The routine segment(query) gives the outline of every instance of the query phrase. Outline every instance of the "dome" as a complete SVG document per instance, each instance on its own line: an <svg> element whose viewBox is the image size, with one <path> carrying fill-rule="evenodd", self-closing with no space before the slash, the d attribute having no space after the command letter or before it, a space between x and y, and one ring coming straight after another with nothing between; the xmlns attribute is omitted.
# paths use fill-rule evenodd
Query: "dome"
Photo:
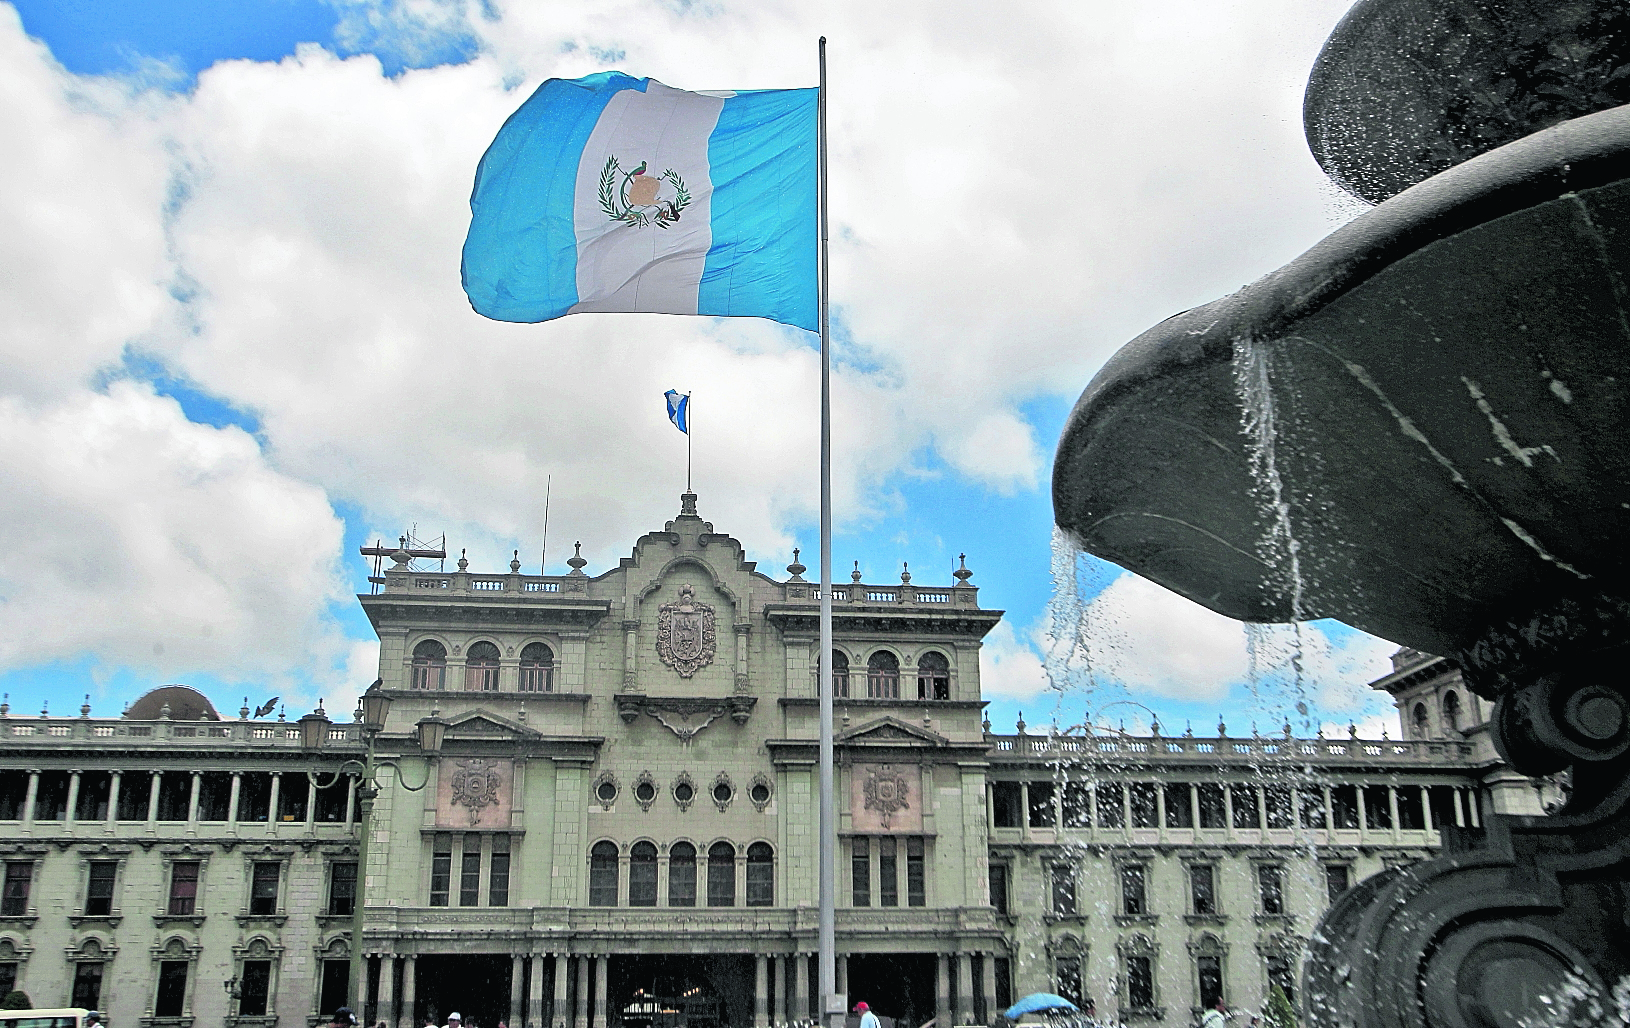
<svg viewBox="0 0 1630 1028"><path fill-rule="evenodd" d="M125 712L124 717L135 720L159 720L166 704L169 708L168 716L173 720L194 721L221 721L219 715L209 700L199 691L184 685L167 685L151 690L136 700Z"/></svg>

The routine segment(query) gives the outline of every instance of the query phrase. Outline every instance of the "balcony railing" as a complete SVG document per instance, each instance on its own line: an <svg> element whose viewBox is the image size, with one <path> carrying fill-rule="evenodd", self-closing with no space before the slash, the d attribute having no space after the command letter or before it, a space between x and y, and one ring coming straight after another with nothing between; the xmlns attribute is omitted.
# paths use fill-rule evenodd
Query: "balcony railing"
<svg viewBox="0 0 1630 1028"><path fill-rule="evenodd" d="M134 721L125 719L2 717L0 721L0 749L9 746L72 745L84 739L102 746L115 739L139 740L140 744L178 747L223 746L246 743L256 747L301 748L301 732L296 723L237 720L216 722L159 720L153 721ZM359 724L332 725L327 732L327 745L337 748L361 748L361 728Z"/></svg>
<svg viewBox="0 0 1630 1028"><path fill-rule="evenodd" d="M1218 761L1256 763L1264 760L1349 762L1355 759L1367 762L1430 763L1472 756L1472 744L1453 740L1294 739L1268 738L1135 737L1114 735L1068 736L1012 735L987 735L993 758L1014 760L1055 759L1109 760L1127 758L1214 763Z"/></svg>

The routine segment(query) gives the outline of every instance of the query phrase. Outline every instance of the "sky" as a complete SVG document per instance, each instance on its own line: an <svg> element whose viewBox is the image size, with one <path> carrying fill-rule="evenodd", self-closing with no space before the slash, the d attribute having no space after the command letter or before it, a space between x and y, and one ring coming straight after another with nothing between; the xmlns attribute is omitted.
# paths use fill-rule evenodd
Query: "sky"
<svg viewBox="0 0 1630 1028"><path fill-rule="evenodd" d="M836 571L943 585L964 552L983 605L1008 611L980 655L995 730L1099 722L1231 730L1397 729L1387 698L1364 685L1387 671L1392 645L1333 623L1248 630L1116 568L1055 546L1048 485L1053 447L1074 399L1115 348L1163 318L1228 293L1282 265L1363 209L1327 183L1301 138L1301 95L1310 66L1347 0L1037 0L1033 3L582 0L25 0L0 6L0 132L15 143L1 168L0 507L13 547L0 572L0 686L15 712L117 711L158 683L192 683L226 710L281 695L291 718L318 702L342 712L374 677L378 646L353 596L369 587L357 547L412 531L495 571L518 555L536 573L549 506L548 573L562 573L575 541L597 575L678 511L686 441L665 420L664 390L692 392L696 483L702 513L777 578L797 545L816 564L818 348L810 334L759 320L584 314L537 326L491 323L469 310L457 274L475 165L501 123L545 79L616 69L690 89L792 88L816 82L815 38L829 37Z"/></svg>

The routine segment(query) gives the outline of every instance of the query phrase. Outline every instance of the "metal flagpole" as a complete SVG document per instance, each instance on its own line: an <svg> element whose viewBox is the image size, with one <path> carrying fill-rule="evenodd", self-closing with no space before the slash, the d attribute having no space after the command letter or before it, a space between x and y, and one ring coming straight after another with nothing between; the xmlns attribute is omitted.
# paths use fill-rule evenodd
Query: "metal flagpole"
<svg viewBox="0 0 1630 1028"><path fill-rule="evenodd" d="M686 492L692 492L691 480L692 476L692 412L689 406L691 394L686 392L686 401L684 406L685 418L685 432L687 439L687 479Z"/></svg>
<svg viewBox="0 0 1630 1028"><path fill-rule="evenodd" d="M818 142L819 196L819 323L821 356L820 467L819 762L819 870L818 989L820 996L820 1020L834 1028L842 1028L846 1013L846 1000L836 998L835 929L835 868L836 816L834 796L833 727L834 706L832 657L833 645L831 551L832 498L831 493L830 353L828 313L828 288L829 284L826 38L819 39Z"/></svg>

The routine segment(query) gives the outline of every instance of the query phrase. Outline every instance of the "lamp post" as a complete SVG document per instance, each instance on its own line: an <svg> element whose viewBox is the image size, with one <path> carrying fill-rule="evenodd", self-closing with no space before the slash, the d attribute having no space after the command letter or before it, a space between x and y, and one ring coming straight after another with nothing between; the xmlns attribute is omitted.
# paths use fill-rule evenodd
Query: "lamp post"
<svg viewBox="0 0 1630 1028"><path fill-rule="evenodd" d="M364 761L346 760L334 773L329 786L346 774L357 774L358 833L359 837L356 894L353 901L349 987L352 1009L360 1014L365 1004L365 981L362 944L367 877L367 853L372 805L377 795L381 773L389 769L403 789L414 792L424 789L429 781L429 763L439 755L447 724L434 712L417 723L418 746L427 763L423 779L416 786L407 781L398 762L392 759L375 759L375 740L385 727L392 701L383 688L382 679L376 679L361 698L363 717L361 729L365 744ZM320 705L317 710L299 719L303 744L309 749L319 748L327 738L330 722Z"/></svg>
<svg viewBox="0 0 1630 1028"><path fill-rule="evenodd" d="M223 985L228 1001L228 1017L230 1018L234 1011L233 1003L241 999L241 988L239 979L235 974L231 979L224 981Z"/></svg>

